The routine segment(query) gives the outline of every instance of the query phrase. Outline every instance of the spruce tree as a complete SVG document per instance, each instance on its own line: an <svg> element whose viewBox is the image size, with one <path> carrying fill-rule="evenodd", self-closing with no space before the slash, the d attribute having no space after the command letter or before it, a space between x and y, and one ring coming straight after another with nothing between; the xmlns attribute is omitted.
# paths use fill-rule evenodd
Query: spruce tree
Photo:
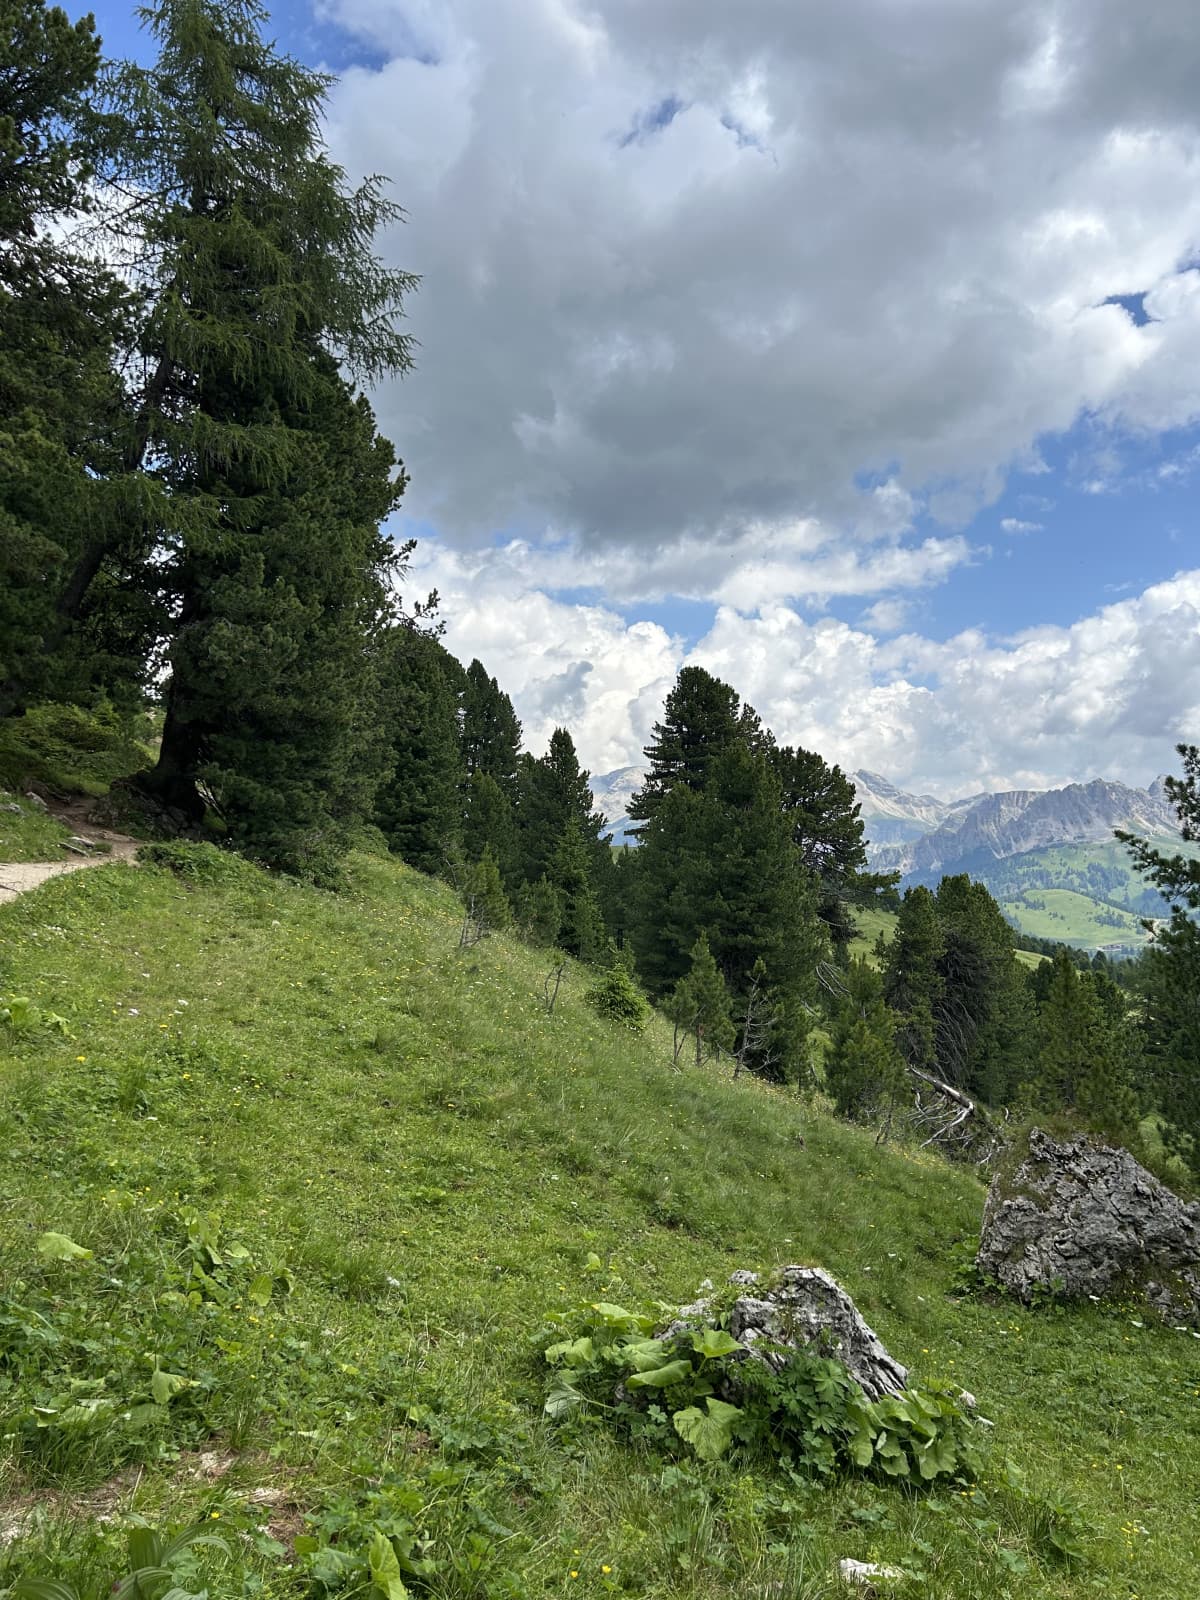
<svg viewBox="0 0 1200 1600"><path fill-rule="evenodd" d="M1112 994L1098 987L1092 972L1080 972L1065 949L1055 955L1046 997L1039 1010L1038 1054L1032 1092L1033 1103L1042 1111L1070 1113L1091 1130L1123 1143L1138 1144L1138 1108L1130 1072L1130 1023L1122 1000L1114 1006Z"/></svg>
<svg viewBox="0 0 1200 1600"><path fill-rule="evenodd" d="M497 865L506 888L515 887L517 880L515 870L516 848L515 830L511 806L506 794L494 777L477 769L466 784L466 802L462 828L464 850L469 861L478 861L489 851Z"/></svg>
<svg viewBox="0 0 1200 1600"><path fill-rule="evenodd" d="M872 1121L882 1113L889 1113L907 1085L905 1067L895 1040L895 1016L884 1001L882 976L861 956L850 961L844 975L845 992L835 1012L825 1064L825 1082L838 1114L854 1120Z"/></svg>
<svg viewBox="0 0 1200 1600"><path fill-rule="evenodd" d="M520 757L516 814L520 875L528 882L536 882L548 869L568 820L576 819L591 861L593 877L608 864L609 847L602 839L603 817L594 809L588 772L580 767L573 740L567 729L555 728L546 755L536 759L528 755Z"/></svg>
<svg viewBox="0 0 1200 1600"><path fill-rule="evenodd" d="M732 1049L736 1036L731 1014L732 999L713 955L706 935L702 932L691 949L689 971L675 986L668 1000L667 1011L676 1028L675 1061L679 1058L681 1037L690 1035L694 1042L695 1064L700 1067L705 1049L711 1052Z"/></svg>
<svg viewBox="0 0 1200 1600"><path fill-rule="evenodd" d="M1168 922L1152 926L1152 944L1144 960L1143 978L1145 1055L1147 1074L1163 1119L1163 1142L1200 1177L1200 934L1195 917L1200 910L1200 860L1178 853L1169 855L1136 836L1120 832L1116 835L1128 847L1138 869L1145 875L1172 908ZM1183 777L1167 777L1165 787L1179 820L1184 842L1200 843L1200 747L1184 744L1177 747L1183 766Z"/></svg>
<svg viewBox="0 0 1200 1600"><path fill-rule="evenodd" d="M459 736L458 701L463 669L436 639L414 627L402 626L389 629L380 649L381 701L381 732L388 746L390 771L375 800L375 820L396 853L423 872L442 874L461 844L463 768Z"/></svg>
<svg viewBox="0 0 1200 1600"><path fill-rule="evenodd" d="M739 695L730 687L700 667L683 667L666 700L662 722L655 724L651 741L644 751L649 767L642 788L633 796L629 810L630 817L645 824L655 816L666 795L679 786L698 792L704 789L711 761L735 744L745 741L751 731L742 723Z"/></svg>
<svg viewBox="0 0 1200 1600"><path fill-rule="evenodd" d="M517 783L522 729L509 697L500 688L496 679L488 676L480 660L474 659L467 668L462 699L462 742L463 762L469 779L479 772L495 781L514 812L518 797Z"/></svg>
<svg viewBox="0 0 1200 1600"><path fill-rule="evenodd" d="M1024 979L1014 957L1014 933L986 887L963 874L943 877L936 893L936 911L944 945L938 966L943 985L934 1011L940 1075L992 1104L1002 1104L1016 1093L1032 1045Z"/></svg>
<svg viewBox="0 0 1200 1600"><path fill-rule="evenodd" d="M935 899L927 887L915 885L904 893L894 935L887 947L884 962L884 994L887 1003L897 1015L897 1042L904 1060L911 1067L937 1074L940 1066L937 1042L937 1019L943 995L944 982L941 970L944 945Z"/></svg>
<svg viewBox="0 0 1200 1600"><path fill-rule="evenodd" d="M584 962L598 962L607 950L608 940L599 904L593 887L586 843L577 817L571 816L567 821L559 838L549 869L548 877L559 898L560 920L557 942L562 950Z"/></svg>
<svg viewBox="0 0 1200 1600"><path fill-rule="evenodd" d="M260 35L267 14L252 0L159 0L144 13L160 53L149 69L127 64L115 77L109 112L121 148L113 179L137 198L120 224L144 295L134 350L142 375L122 463L162 492L146 498L142 529L155 553L142 572L161 584L171 617L166 713L159 761L141 784L171 815L195 822L211 796L236 837L271 862L305 869L337 856L378 775L366 756L374 713L371 635L384 616L398 556L377 529L403 489L391 451L342 372L372 379L410 365L409 339L396 325L411 276L382 267L372 250L376 231L399 215L373 180L352 191L321 145L320 122L328 80L276 52ZM66 587L67 610L82 605L111 549L111 533L101 528L82 553Z"/></svg>
<svg viewBox="0 0 1200 1600"><path fill-rule="evenodd" d="M681 783L668 790L644 832L637 863L638 910L634 933L639 969L653 994L665 994L688 970L690 950L703 930L739 1008L749 989L755 964L761 958L771 978L771 998L779 1021L772 1045L778 1056L776 1075L799 1074L806 1070L807 1004L813 999L816 966L825 948L816 908L815 886L795 851L781 807L779 784L766 758L736 742L712 760L703 792Z"/></svg>

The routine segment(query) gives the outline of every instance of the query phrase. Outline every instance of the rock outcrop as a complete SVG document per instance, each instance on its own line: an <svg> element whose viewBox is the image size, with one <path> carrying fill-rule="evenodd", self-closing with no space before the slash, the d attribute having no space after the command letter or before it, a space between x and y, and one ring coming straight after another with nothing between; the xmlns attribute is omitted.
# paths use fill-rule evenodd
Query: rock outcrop
<svg viewBox="0 0 1200 1600"><path fill-rule="evenodd" d="M907 1370L891 1356L856 1308L852 1299L828 1273L820 1269L789 1264L766 1279L746 1270L733 1273L729 1282L742 1290L729 1312L729 1333L750 1355L777 1371L784 1365L788 1351L802 1350L838 1359L871 1400L904 1391L908 1380ZM666 1333L680 1333L707 1320L714 1301L706 1298L683 1308Z"/></svg>
<svg viewBox="0 0 1200 1600"><path fill-rule="evenodd" d="M977 1268L1026 1301L1040 1291L1093 1299L1136 1290L1168 1320L1200 1323L1200 1203L1185 1204L1125 1151L1099 1144L1083 1136L1060 1144L1037 1128L1030 1134L1028 1155L1012 1177L994 1181L985 1208Z"/></svg>

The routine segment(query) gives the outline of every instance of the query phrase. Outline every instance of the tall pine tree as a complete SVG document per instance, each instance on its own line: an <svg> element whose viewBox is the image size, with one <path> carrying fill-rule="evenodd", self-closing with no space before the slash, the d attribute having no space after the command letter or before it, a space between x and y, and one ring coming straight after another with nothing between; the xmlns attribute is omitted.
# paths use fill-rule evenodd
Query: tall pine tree
<svg viewBox="0 0 1200 1600"><path fill-rule="evenodd" d="M1200 861L1182 853L1169 854L1132 834L1118 832L1117 836L1129 849L1135 864L1172 907L1169 921L1152 927L1153 937L1142 974L1146 1068L1163 1121L1164 1143L1200 1177L1200 928L1196 925L1200 906ZM1200 747L1185 744L1177 747L1183 766L1183 777L1167 777L1165 789L1177 813L1184 842L1200 843Z"/></svg>
<svg viewBox="0 0 1200 1600"><path fill-rule="evenodd" d="M151 68L128 65L116 76L110 109L121 147L115 178L138 198L126 221L145 304L134 347L142 371L124 461L165 492L145 504L152 555L142 577L157 576L171 605L170 673L160 760L142 784L170 813L194 822L210 797L237 838L274 863L322 873L346 840L347 824L368 807L374 774L364 759L374 712L370 636L384 615L397 556L377 528L402 491L390 447L376 435L370 411L342 377L342 369L370 378L407 369L410 340L396 325L411 276L382 267L372 250L375 232L399 214L372 181L352 191L321 145L320 120L328 80L279 55L260 35L266 13L252 0L159 0L144 13L160 52ZM102 528L83 551L67 586L68 608L82 604L111 549L111 535Z"/></svg>
<svg viewBox="0 0 1200 1600"><path fill-rule="evenodd" d="M126 525L120 502L122 438L128 419L128 400L111 360L133 300L109 270L71 250L63 235L90 206L93 164L105 151L98 124L86 114L101 58L91 16L71 24L62 10L38 0L0 0L0 374L0 716L13 715L37 700L84 697L93 689L138 684L153 627L154 610L141 595L130 593L110 566L86 606L69 615L65 603L69 577L97 526L117 536Z"/></svg>
<svg viewBox="0 0 1200 1600"><path fill-rule="evenodd" d="M644 751L649 767L642 787L632 798L628 815L638 822L649 823L669 793L680 787L699 792L705 787L711 761L735 744L748 742L754 731L742 722L739 696L731 687L697 666L682 668L664 706L663 720L655 725L651 742Z"/></svg>
<svg viewBox="0 0 1200 1600"><path fill-rule="evenodd" d="M469 778L479 773L491 778L499 786L510 806L515 810L518 794L518 775L522 729L509 697L500 687L495 677L489 677L480 660L474 659L467 668L462 701L462 748L464 765Z"/></svg>
<svg viewBox="0 0 1200 1600"><path fill-rule="evenodd" d="M390 748L390 771L380 788L375 801L375 819L393 850L418 869L434 874L443 873L461 845L462 789L465 777L460 745L458 704L463 680L462 668L435 638L413 626L389 628L380 649L381 701L381 730Z"/></svg>

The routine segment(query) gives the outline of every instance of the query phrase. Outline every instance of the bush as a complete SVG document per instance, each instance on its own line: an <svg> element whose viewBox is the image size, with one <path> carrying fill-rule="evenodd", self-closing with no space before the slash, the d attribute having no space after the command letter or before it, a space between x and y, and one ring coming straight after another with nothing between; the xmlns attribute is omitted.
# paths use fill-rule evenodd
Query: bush
<svg viewBox="0 0 1200 1600"><path fill-rule="evenodd" d="M621 1023L637 1032L642 1031L651 1009L644 995L623 965L616 965L606 972L595 985L586 991L584 1000L603 1018Z"/></svg>
<svg viewBox="0 0 1200 1600"><path fill-rule="evenodd" d="M22 716L0 721L0 786L21 787L37 782L62 792L79 792L98 797L104 795L112 784L153 763L153 729L149 716L123 717L104 700L92 708L55 704L33 707Z"/></svg>
<svg viewBox="0 0 1200 1600"><path fill-rule="evenodd" d="M141 847L137 857L139 864L159 867L190 883L209 885L230 885L245 884L258 870L242 858L229 851L206 842L176 840L155 842Z"/></svg>

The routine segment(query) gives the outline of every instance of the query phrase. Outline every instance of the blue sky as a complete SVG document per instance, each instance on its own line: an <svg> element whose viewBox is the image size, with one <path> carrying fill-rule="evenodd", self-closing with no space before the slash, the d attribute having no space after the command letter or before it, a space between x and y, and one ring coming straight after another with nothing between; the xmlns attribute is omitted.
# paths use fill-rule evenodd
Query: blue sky
<svg viewBox="0 0 1200 1600"><path fill-rule="evenodd" d="M409 217L379 248L424 279L409 311L420 348L416 372L372 396L413 477L399 532L421 536L414 584L441 590L452 649L482 656L514 695L534 748L567 719L595 770L634 762L675 670L691 658L731 678L784 737L942 794L1112 775L1143 783L1170 764L1175 740L1200 737L1200 270L1199 32L1187 0L1156 0L1130 37L1115 1L822 0L783 11L771 0L325 0L319 11L296 0L271 15L282 48L339 76L328 106L328 142L349 173L386 172ZM110 52L147 53L129 10L107 2L95 13Z"/></svg>

